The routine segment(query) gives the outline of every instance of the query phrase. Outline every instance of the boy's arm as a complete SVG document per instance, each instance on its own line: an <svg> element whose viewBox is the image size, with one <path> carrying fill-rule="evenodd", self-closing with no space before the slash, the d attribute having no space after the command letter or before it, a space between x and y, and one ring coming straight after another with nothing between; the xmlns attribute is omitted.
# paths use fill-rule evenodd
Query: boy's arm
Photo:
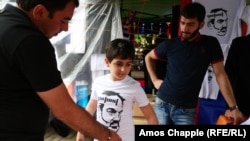
<svg viewBox="0 0 250 141"><path fill-rule="evenodd" d="M94 114L97 108L97 100L90 99L86 107L86 109L91 115L95 115Z"/></svg>
<svg viewBox="0 0 250 141"><path fill-rule="evenodd" d="M150 102L148 105L141 107L140 108L146 119L148 123L148 124L153 125L154 125L158 124L158 121L155 113L151 105L150 106Z"/></svg>

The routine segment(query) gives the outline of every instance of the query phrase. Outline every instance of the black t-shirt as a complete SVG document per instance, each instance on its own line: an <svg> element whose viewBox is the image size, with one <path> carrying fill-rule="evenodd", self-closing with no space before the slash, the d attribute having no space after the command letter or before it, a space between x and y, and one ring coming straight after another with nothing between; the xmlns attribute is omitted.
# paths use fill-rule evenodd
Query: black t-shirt
<svg viewBox="0 0 250 141"><path fill-rule="evenodd" d="M249 70L250 62L250 54L249 56L250 50L250 35L249 35L245 37L238 37L233 40L231 45L225 65L225 69L227 73L234 92L235 97L240 111L246 116L250 116L250 105L249 101L250 89L250 68Z"/></svg>
<svg viewBox="0 0 250 141"><path fill-rule="evenodd" d="M219 62L223 61L223 53L220 45L218 40L214 37L205 35L198 35L196 39L191 42L185 41L178 37L174 38L170 40L166 40L160 43L154 50L156 56L160 59L168 59L167 69L166 67L167 72L162 84L158 90L157 95L159 98L168 103L170 103L176 106L184 108L195 108L197 105L198 97L201 86L203 80L208 67L210 63Z"/></svg>
<svg viewBox="0 0 250 141"><path fill-rule="evenodd" d="M35 140L37 141L42 140L45 132L49 114L49 109L39 97L36 92L40 92L52 89L62 83L61 74L57 67L55 52L53 47L49 41L40 31L36 29L26 15L20 10L10 5L6 5L5 9L0 14L0 67L0 134L0 140L14 140L18 139L19 141L26 140L24 141Z"/></svg>

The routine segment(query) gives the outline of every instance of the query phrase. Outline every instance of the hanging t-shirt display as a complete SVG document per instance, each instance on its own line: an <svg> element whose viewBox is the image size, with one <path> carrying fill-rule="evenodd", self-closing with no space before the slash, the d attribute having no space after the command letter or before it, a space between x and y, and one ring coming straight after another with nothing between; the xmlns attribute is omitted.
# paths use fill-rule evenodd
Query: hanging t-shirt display
<svg viewBox="0 0 250 141"><path fill-rule="evenodd" d="M212 0L193 0L193 2L198 2L204 5L206 9L205 23L206 23L204 27L200 30L201 34L205 34L210 35L217 37L217 38L221 44L228 44L234 38L241 35L240 24L240 20L236 20L241 18L241 16L246 5L246 4L245 0L216 0L210 1Z"/></svg>
<svg viewBox="0 0 250 141"><path fill-rule="evenodd" d="M246 23L247 27L246 31L244 32L246 32L245 35L246 35L250 34L250 17L249 19L250 15L250 5L247 5L244 9L243 13L242 14L241 19Z"/></svg>
<svg viewBox="0 0 250 141"><path fill-rule="evenodd" d="M204 0L193 0L193 2L198 2L204 5L206 9L205 23L204 27L200 30L201 34L211 35L212 36L216 37L219 41L221 45L223 52L224 56L224 60L226 60L227 54L228 54L229 46L233 38L240 36L241 36L240 19L244 9L246 6L246 1L244 0L214 0L210 1ZM219 90L218 85L213 74L213 72L212 68L208 68L208 70L203 82L200 93L199 97L204 98L217 99L218 92Z"/></svg>

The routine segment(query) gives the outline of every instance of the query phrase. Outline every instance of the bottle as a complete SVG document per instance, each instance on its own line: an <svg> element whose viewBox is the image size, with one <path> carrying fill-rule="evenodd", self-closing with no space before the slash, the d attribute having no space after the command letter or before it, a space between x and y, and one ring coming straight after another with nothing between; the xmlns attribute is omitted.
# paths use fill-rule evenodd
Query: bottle
<svg viewBox="0 0 250 141"><path fill-rule="evenodd" d="M139 33L144 34L145 34L145 23L142 23L141 26L141 32Z"/></svg>
<svg viewBox="0 0 250 141"><path fill-rule="evenodd" d="M151 22L150 25L150 34L153 35L154 33L154 22Z"/></svg>
<svg viewBox="0 0 250 141"><path fill-rule="evenodd" d="M76 99L76 103L81 106L81 107L86 108L87 105L89 100L88 84L88 82L86 81L75 81L74 96L75 94Z"/></svg>

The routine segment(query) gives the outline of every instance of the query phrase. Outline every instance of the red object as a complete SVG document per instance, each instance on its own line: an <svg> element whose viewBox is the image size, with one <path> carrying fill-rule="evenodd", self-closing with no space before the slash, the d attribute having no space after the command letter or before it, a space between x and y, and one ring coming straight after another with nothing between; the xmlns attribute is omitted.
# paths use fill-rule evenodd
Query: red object
<svg viewBox="0 0 250 141"><path fill-rule="evenodd" d="M134 17L136 16L136 11L132 11L130 10L128 12L128 16L126 20L125 18L125 22L124 20L122 25L123 27L123 32L126 34L131 34L131 29Z"/></svg>
<svg viewBox="0 0 250 141"><path fill-rule="evenodd" d="M137 80L143 88L144 86L145 88L145 81L143 80Z"/></svg>

